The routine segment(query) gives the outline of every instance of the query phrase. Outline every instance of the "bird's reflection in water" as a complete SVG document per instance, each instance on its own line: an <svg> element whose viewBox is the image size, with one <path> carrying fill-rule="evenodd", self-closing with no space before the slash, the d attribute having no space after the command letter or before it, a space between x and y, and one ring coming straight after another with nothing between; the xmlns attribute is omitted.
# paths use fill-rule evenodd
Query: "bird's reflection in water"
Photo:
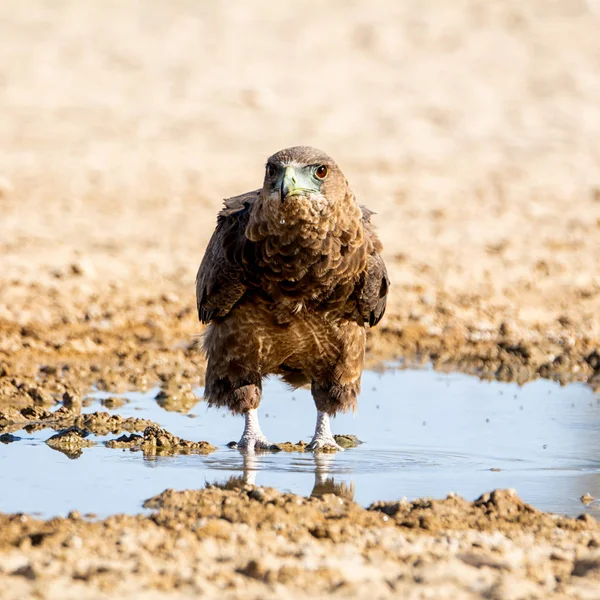
<svg viewBox="0 0 600 600"><path fill-rule="evenodd" d="M223 489L241 489L248 485L256 485L256 476L258 469L259 459L255 453L240 453L243 459L242 472L240 475L232 475L222 482L213 482L210 485Z"/></svg>
<svg viewBox="0 0 600 600"><path fill-rule="evenodd" d="M314 474L315 478L313 488L310 494L311 497L321 497L325 494L332 494L351 501L354 499L354 482L342 481L336 482L333 476L330 475L330 471L335 459L335 454L318 452L313 455L315 466ZM238 475L230 476L225 482L211 484L223 489L240 489L247 485L257 485L257 474L259 467L260 455L252 453L243 453L242 474Z"/></svg>
<svg viewBox="0 0 600 600"><path fill-rule="evenodd" d="M354 483L345 481L336 482L334 477L329 475L331 467L335 460L335 454L318 452L313 455L315 463L315 480L311 496L319 498L326 494L332 494L351 501L354 499Z"/></svg>

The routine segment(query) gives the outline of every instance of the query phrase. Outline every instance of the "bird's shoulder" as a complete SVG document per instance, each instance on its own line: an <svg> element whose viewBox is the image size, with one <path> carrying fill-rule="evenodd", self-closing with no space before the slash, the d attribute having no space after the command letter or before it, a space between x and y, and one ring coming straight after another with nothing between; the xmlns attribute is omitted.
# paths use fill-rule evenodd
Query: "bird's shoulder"
<svg viewBox="0 0 600 600"><path fill-rule="evenodd" d="M218 222L221 223L226 221L237 220L237 217L249 212L252 206L260 194L260 190L254 190L224 200L223 207L218 214Z"/></svg>

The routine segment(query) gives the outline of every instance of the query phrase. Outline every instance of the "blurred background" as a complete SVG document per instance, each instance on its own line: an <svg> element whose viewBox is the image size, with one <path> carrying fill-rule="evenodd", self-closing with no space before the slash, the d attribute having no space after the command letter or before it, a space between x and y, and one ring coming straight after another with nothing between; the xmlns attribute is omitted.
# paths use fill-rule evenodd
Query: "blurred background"
<svg viewBox="0 0 600 600"><path fill-rule="evenodd" d="M446 314L484 332L509 317L525 327L561 326L557 319L577 321L585 331L597 332L600 180L600 3L596 0L410 1L296 1L236 0L228 2L106 0L35 0L0 4L0 251L2 255L0 318L53 322L58 309L25 296L8 283L33 281L63 290L88 298L121 287L134 296L171 290L193 306L193 279L223 198L261 186L265 158L286 145L312 144L330 153L341 165L361 201L375 210L394 284L390 316L421 321L434 332ZM429 315L427 306L446 308Z"/></svg>

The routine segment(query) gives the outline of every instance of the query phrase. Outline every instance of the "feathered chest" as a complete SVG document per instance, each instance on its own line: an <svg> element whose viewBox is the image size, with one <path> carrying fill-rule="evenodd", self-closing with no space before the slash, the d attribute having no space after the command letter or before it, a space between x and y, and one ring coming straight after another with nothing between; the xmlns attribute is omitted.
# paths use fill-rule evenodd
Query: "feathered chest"
<svg viewBox="0 0 600 600"><path fill-rule="evenodd" d="M258 287L276 301L281 301L286 298L316 302L322 301L333 293L335 288L355 281L365 268L366 258L362 224L359 211L356 215L346 214L344 219L335 219L340 215L334 215L315 221L300 219L290 222L280 219L250 219L246 228L244 256L245 268L251 285Z"/></svg>

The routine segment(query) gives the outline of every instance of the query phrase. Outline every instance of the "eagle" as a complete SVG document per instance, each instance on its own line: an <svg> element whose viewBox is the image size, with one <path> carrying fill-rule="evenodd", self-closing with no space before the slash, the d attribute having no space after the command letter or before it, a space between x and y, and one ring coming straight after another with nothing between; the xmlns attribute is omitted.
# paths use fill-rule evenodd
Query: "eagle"
<svg viewBox="0 0 600 600"><path fill-rule="evenodd" d="M363 368L367 328L375 326L383 318L390 283L382 256L382 245L371 222L372 211L359 205L341 169L332 158L320 150L305 145L280 150L267 160L262 188L227 199L218 215L216 228L208 244L196 277L196 292L199 321L208 325L203 335L203 347L207 360L204 395L209 406L224 407L245 417L245 427L237 446L241 451L276 450L261 430L257 411L261 398L263 378L276 374L294 388L310 385L317 412L315 433L308 447L312 451L327 449L342 450L331 433L330 418L340 411L355 410Z"/></svg>

